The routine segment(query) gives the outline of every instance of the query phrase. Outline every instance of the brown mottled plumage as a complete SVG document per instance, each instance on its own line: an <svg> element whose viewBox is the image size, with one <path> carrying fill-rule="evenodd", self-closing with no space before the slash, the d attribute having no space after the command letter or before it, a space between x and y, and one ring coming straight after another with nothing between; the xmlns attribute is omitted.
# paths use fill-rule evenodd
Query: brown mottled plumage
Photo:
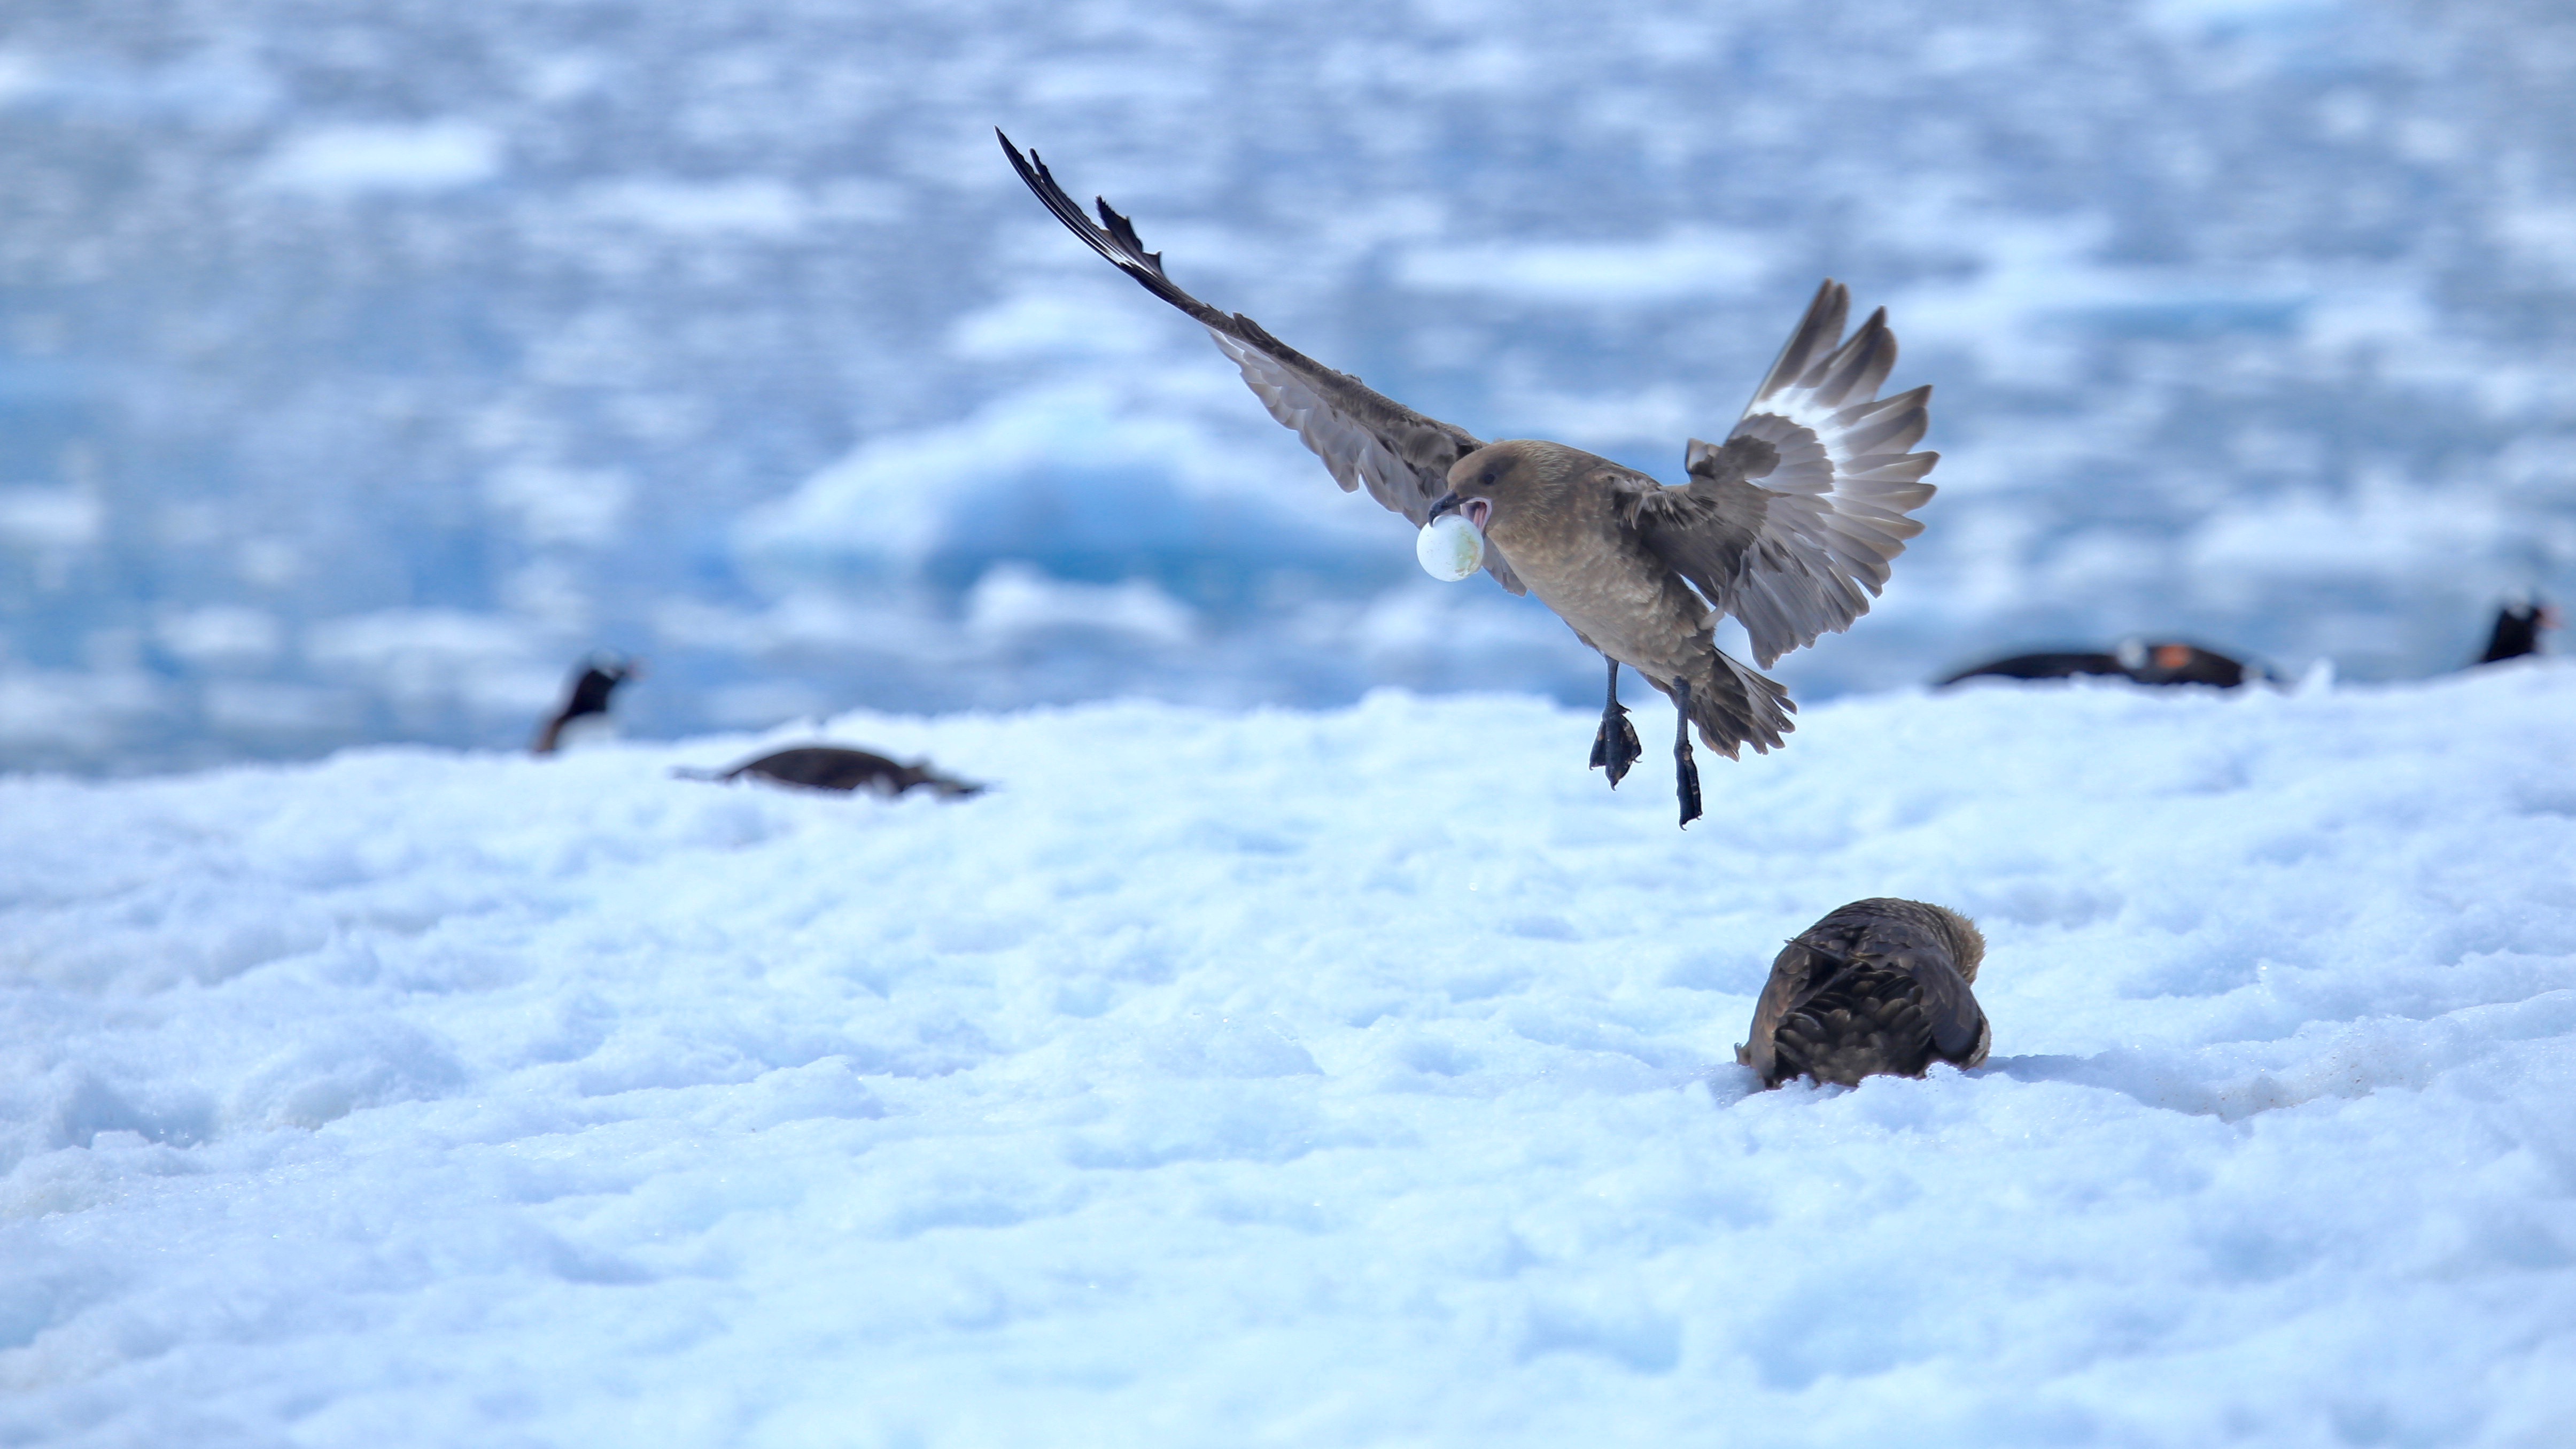
<svg viewBox="0 0 2576 1449"><path fill-rule="evenodd" d="M1986 942L1972 921L1940 905L1876 897L1848 904L1825 916L1787 944L1777 957L1753 1018L1750 1041L1737 1049L1738 1060L1758 1072L1766 1089L1799 1075L1851 1086L1870 1074L1921 1076L1935 1059L1970 1068L1986 1060L1991 1029L1971 990Z"/></svg>
<svg viewBox="0 0 2576 1449"><path fill-rule="evenodd" d="M1635 667L1674 701L1681 717L1675 751L1682 824L1702 813L1688 729L1728 756L1780 746L1792 707L1782 686L1715 649L1711 625L1726 615L1742 622L1760 668L1865 614L1889 577L1889 562L1923 526L1907 516L1935 493L1924 480L1938 454L1909 451L1928 427L1928 386L1879 399L1898 352L1882 308L1845 338L1849 291L1827 279L1722 446L1691 439L1684 454L1689 483L1674 488L1611 461L1548 441L1483 442L1458 427L1417 413L1289 347L1249 318L1213 309L1173 284L1127 218L1098 200L1096 224L1039 159L1000 139L1022 181L1072 233L1150 292L1202 324L1275 419L1296 431L1345 491L1362 490L1419 528L1455 508L1488 538L1483 568L1512 593L1534 592L1609 660L1607 701L1591 757L1615 786L1642 751L1616 695L1619 666Z"/></svg>
<svg viewBox="0 0 2576 1449"><path fill-rule="evenodd" d="M1613 661L1613 708L1616 663L1634 668L1676 704L1709 746L1734 759L1743 743L1762 753L1781 744L1794 706L1783 687L1716 648L1712 625L1718 614L1690 586L1639 524L1669 489L1623 466L1559 443L1520 439L1488 445L1460 460L1449 473L1453 488L1441 504L1476 510L1489 543L1509 560L1518 578L1591 646ZM1604 735L1595 747L1618 775L1640 752L1624 719L1605 714ZM1677 782L1685 802L1684 823L1697 816L1697 782L1686 731L1676 738Z"/></svg>

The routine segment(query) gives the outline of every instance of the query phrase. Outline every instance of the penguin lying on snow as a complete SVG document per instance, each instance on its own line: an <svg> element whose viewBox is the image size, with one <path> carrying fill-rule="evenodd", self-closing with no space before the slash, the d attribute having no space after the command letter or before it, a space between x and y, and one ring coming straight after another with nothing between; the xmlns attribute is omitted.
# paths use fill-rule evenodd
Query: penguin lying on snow
<svg viewBox="0 0 2576 1449"><path fill-rule="evenodd" d="M2196 684L2232 689L2251 679L2271 679L2270 671L2188 643L2127 641L2114 653L2080 652L2044 652L2019 655L1982 664L1939 680L1936 687L1946 687L1972 678L1997 677L2030 680L2058 679L2081 675L2125 677L2137 683L2155 685Z"/></svg>
<svg viewBox="0 0 2576 1449"><path fill-rule="evenodd" d="M944 776L930 769L926 761L902 764L875 753L840 747L814 745L793 747L749 760L720 772L674 769L674 777L729 782L746 776L792 786L845 793L864 788L892 797L920 787L948 799L978 794L984 786Z"/></svg>
<svg viewBox="0 0 2576 1449"><path fill-rule="evenodd" d="M614 732L608 716L612 693L621 684L642 673L641 661L605 653L589 656L572 680L564 706L543 727L531 747L533 754L549 755L590 735L604 735Z"/></svg>
<svg viewBox="0 0 2576 1449"><path fill-rule="evenodd" d="M1990 1027L1971 989L1984 952L1984 939L1972 921L1940 905L1874 897L1844 905L1790 941L1776 958L1752 1022L1751 1041L1737 1048L1738 1061L1757 1071L1766 1090L1800 1074L1848 1086L1871 1074L1921 1076L1935 1059L1970 1068L1984 1062L1990 1046Z"/></svg>

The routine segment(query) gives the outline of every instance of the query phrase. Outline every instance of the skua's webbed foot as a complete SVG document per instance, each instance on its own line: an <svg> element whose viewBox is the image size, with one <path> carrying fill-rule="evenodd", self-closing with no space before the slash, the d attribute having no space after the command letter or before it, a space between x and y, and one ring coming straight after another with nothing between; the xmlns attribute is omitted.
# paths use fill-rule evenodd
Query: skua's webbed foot
<svg viewBox="0 0 2576 1449"><path fill-rule="evenodd" d="M1617 700L1618 663L1614 660L1609 664L1609 691L1600 727L1593 744L1590 759L1590 768L1606 769L1610 785L1615 789L1633 764L1642 756L1642 746L1625 709Z"/></svg>
<svg viewBox="0 0 2576 1449"><path fill-rule="evenodd" d="M1674 753L1677 777L1677 792L1680 810L1680 826L1684 828L1703 813L1700 779L1690 738L1691 720L1691 689L1687 680L1677 678L1674 683L1678 722Z"/></svg>
<svg viewBox="0 0 2576 1449"><path fill-rule="evenodd" d="M1604 715L1593 745L1590 760L1590 767L1607 770L1609 783L1614 788L1620 783L1629 769L1642 755L1642 745L1624 707L1613 705Z"/></svg>

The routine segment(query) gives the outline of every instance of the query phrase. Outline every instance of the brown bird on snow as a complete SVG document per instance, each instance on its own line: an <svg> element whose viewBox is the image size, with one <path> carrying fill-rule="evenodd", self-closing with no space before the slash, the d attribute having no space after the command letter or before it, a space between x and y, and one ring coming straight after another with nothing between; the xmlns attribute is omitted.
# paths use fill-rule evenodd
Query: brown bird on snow
<svg viewBox="0 0 2576 1449"><path fill-rule="evenodd" d="M1757 1071L1766 1090L1798 1074L1850 1086L1869 1074L1922 1075L1935 1058L1971 1068L1985 1061L1990 1045L1990 1027L1971 990L1986 946L1974 922L1940 905L1874 897L1841 906L1790 941L1777 956L1752 1021L1751 1040L1737 1049L1738 1061Z"/></svg>
<svg viewBox="0 0 2576 1449"><path fill-rule="evenodd" d="M1555 443L1523 440L1486 444L1457 427L1421 415L1288 347L1247 317L1210 308L1174 285L1126 218L1098 200L1098 225L1060 188L1042 161L1000 139L1021 179L1074 234L1144 287L1205 326L1276 420L1294 429L1346 492L1361 489L1420 528L1457 511L1489 542L1483 569L1512 594L1534 593L1609 661L1608 696L1591 758L1615 786L1643 751L1617 697L1619 665L1633 667L1677 706L1676 774L1682 824L1701 815L1700 785L1688 730L1731 759L1745 743L1765 753L1793 728L1786 689L1715 647L1712 624L1730 614L1745 626L1759 667L1852 623L1886 583L1890 561L1923 526L1907 516L1935 493L1923 480L1939 455L1908 451L1926 429L1929 386L1882 399L1876 397L1898 354L1882 308L1845 340L1848 289L1826 280L1723 447L1691 439L1684 458L1691 482L1671 488L1611 461Z"/></svg>

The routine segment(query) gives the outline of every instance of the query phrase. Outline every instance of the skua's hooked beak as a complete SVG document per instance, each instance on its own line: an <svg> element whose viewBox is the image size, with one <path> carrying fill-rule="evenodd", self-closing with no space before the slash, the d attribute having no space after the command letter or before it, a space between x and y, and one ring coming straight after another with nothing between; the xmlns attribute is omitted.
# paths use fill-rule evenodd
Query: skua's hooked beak
<svg viewBox="0 0 2576 1449"><path fill-rule="evenodd" d="M1462 499L1459 493L1453 489L1435 501L1426 520L1426 525L1449 512L1458 512L1482 536L1492 508L1490 501L1483 499Z"/></svg>

